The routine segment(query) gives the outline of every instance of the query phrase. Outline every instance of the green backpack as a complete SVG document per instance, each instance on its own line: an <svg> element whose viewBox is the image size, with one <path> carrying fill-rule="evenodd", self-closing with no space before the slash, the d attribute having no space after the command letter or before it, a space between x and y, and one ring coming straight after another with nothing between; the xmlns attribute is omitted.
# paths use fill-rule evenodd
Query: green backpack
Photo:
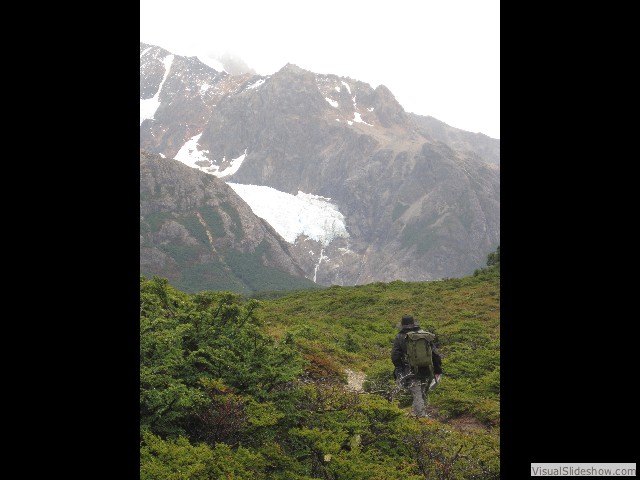
<svg viewBox="0 0 640 480"><path fill-rule="evenodd" d="M415 331L407 332L406 336L407 356L407 361L410 366L412 371L417 379L424 380L431 380L434 376L434 368L432 358L432 342L435 338L435 334L421 330Z"/></svg>

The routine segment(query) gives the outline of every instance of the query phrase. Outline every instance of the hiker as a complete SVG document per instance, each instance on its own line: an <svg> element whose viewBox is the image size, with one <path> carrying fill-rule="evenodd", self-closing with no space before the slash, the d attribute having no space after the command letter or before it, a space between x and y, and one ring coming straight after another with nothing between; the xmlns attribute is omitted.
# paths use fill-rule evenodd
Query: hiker
<svg viewBox="0 0 640 480"><path fill-rule="evenodd" d="M416 372L410 367L407 355L407 332L418 332L427 333L419 327L419 324L414 319L412 315L403 315L400 323L395 327L400 329L394 340L393 346L391 352L391 359L394 366L394 378L401 387L408 388L413 397L412 412L416 417L428 417L426 410L426 404L428 400L429 385L432 388L439 383L442 372L441 363L441 357L432 341L430 343L432 355L433 373L433 380L428 373L427 377L422 379L416 377Z"/></svg>

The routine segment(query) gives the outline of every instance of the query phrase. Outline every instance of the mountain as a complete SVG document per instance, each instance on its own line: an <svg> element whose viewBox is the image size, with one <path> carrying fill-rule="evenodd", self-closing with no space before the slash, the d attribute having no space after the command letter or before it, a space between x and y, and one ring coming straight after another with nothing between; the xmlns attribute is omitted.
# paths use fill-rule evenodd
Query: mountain
<svg viewBox="0 0 640 480"><path fill-rule="evenodd" d="M489 163L499 167L500 163L500 144L499 140L493 139L481 133L473 133L452 127L430 116L422 116L410 113L409 116L420 132L425 136L444 143L448 145L455 150L466 151L477 154Z"/></svg>
<svg viewBox="0 0 640 480"><path fill-rule="evenodd" d="M500 159L499 140L456 129L435 119L407 113L383 84L374 89L369 84L346 77L312 73L289 63L269 77L252 74L230 75L207 66L196 57L181 57L156 46L140 43L141 110L140 149L178 160L232 185L269 187L292 197L310 195L330 201L344 219L345 232L321 240L304 231L289 241L289 250L306 277L321 285L352 285L395 280L430 280L468 275L483 265L487 256L500 242ZM260 207L260 197L244 198L255 211ZM242 196L248 189L233 187Z"/></svg>
<svg viewBox="0 0 640 480"><path fill-rule="evenodd" d="M178 161L140 151L140 270L143 275L165 277L176 287L192 292L203 290L228 290L246 294L269 290L289 290L313 288L317 285L304 277L304 273L289 251L289 246L269 224L255 215L247 204L223 181L184 165Z"/></svg>

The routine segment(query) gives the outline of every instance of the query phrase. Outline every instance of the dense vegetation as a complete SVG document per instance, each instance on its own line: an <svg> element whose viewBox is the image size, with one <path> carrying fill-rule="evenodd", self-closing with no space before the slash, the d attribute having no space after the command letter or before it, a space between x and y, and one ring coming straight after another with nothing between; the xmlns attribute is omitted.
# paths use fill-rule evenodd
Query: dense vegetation
<svg viewBox="0 0 640 480"><path fill-rule="evenodd" d="M140 323L140 473L142 479L440 479L499 478L500 370L499 322L500 283L499 250L488 258L488 266L469 277L430 282L393 282L299 292L276 298L257 300L226 291L210 291L193 294L178 291L162 278L140 278ZM410 397L394 385L389 355L397 324L404 313L412 313L425 329L433 331L443 359L443 382L429 397L432 419L414 419L409 416ZM363 392L347 388L345 369L366 373Z"/></svg>

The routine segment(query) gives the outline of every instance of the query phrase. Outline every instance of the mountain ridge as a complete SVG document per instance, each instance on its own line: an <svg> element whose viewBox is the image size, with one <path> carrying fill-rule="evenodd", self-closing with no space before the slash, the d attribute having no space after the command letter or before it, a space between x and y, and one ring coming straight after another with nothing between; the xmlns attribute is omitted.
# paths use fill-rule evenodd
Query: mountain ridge
<svg viewBox="0 0 640 480"><path fill-rule="evenodd" d="M271 289L278 290L279 283L283 289L314 288L314 284L304 278L304 272L291 255L288 244L267 222L255 216L248 205L227 185L216 177L199 172L173 159L164 159L157 155L140 151L140 265L142 275L165 277L187 291L198 291L204 289L221 289L247 293Z"/></svg>
<svg viewBox="0 0 640 480"><path fill-rule="evenodd" d="M172 87L164 95L145 89L144 96L157 95L162 102L155 115L141 121L141 148L181 161L231 183L271 187L295 196L299 192L331 198L345 217L349 235L324 246L301 235L289 248L308 278L322 285L352 285L376 281L407 280L430 280L465 275L482 265L486 255L499 244L499 140L459 130L436 120L407 113L384 84L373 89L369 84L346 77L313 73L290 63L270 76L246 74L237 76L222 73L206 76L199 60L174 62L163 73ZM157 67L164 52L141 45L141 79L149 70L159 77L160 70L142 67L149 62ZM327 259L319 264L317 258Z"/></svg>

